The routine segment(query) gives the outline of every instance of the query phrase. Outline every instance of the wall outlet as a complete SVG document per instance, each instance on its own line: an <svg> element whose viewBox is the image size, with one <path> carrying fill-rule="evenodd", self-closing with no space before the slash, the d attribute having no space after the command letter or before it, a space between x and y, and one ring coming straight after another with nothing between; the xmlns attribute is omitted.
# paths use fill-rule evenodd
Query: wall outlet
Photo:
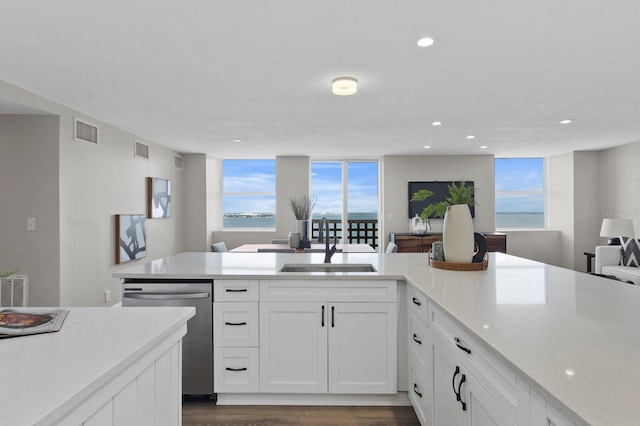
<svg viewBox="0 0 640 426"><path fill-rule="evenodd" d="M105 290L104 293L104 300L105 302L109 302L111 299L111 297L110 290Z"/></svg>
<svg viewBox="0 0 640 426"><path fill-rule="evenodd" d="M27 218L27 231L31 232L36 231L36 218Z"/></svg>

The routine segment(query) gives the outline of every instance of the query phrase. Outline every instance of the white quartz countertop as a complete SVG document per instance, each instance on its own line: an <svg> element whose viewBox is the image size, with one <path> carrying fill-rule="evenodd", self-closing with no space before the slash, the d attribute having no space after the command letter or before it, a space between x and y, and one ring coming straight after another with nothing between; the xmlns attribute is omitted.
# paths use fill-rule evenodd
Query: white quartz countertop
<svg viewBox="0 0 640 426"><path fill-rule="evenodd" d="M640 314L640 287L499 253L490 253L488 270L464 272L442 270L429 267L425 254L335 254L332 263L366 263L374 265L378 272L368 273L277 273L284 263L322 263L324 254L240 253L183 253L118 271L114 276L133 278L224 278L297 279L303 277L313 279L337 278L364 279L401 279L421 290L435 303L448 312L517 371L533 388L572 418L576 415L586 423L594 425L623 425L640 424L640 412L635 408L640 396L640 333L637 325Z"/></svg>
<svg viewBox="0 0 640 426"><path fill-rule="evenodd" d="M2 383L0 390L0 424L13 426L43 424L55 424L57 419L77 405L126 368L134 360L184 325L196 313L193 307L168 307L164 308L71 308L60 332L17 337L0 340L0 376Z"/></svg>

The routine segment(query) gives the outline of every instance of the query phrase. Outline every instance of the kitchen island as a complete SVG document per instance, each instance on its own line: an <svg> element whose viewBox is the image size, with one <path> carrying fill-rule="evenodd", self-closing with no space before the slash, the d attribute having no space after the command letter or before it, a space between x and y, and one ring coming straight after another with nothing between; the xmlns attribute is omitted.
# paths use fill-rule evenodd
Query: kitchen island
<svg viewBox="0 0 640 426"><path fill-rule="evenodd" d="M93 424L128 425L135 424L176 425L181 423L181 357L180 342L186 331L186 321L194 315L194 308L128 308L72 308L59 332L9 338L0 340L0 375L3 385L0 391L0 424L16 426L25 425Z"/></svg>
<svg viewBox="0 0 640 426"><path fill-rule="evenodd" d="M409 303L423 297L428 303L427 327L436 347L446 340L443 336L453 332L475 348L472 356L443 349L443 358L460 360L460 367L469 371L467 378L475 377L493 395L484 402L496 403L498 416L506 415L504 424L557 424L627 425L640 423L640 416L634 406L640 395L640 368L636 365L640 355L640 337L636 324L637 308L640 304L640 288L622 283L500 253L490 253L488 270L469 272L446 271L429 267L425 254L335 254L332 263L372 264L377 272L278 272L284 264L322 263L323 254L287 254L184 253L134 266L115 275L123 278L213 278L214 282L236 280L259 280L261 286L271 281L355 280L360 281L396 280L406 284ZM435 394L428 405L423 423L441 425L437 413L441 407ZM475 387L475 381L462 382L457 372L453 374L454 392L467 398ZM408 391L423 395L415 383L410 382ZM446 375L447 391L451 392L452 377ZM478 403L468 404L467 409L483 404L481 398ZM481 359L473 361L474 354L481 354ZM488 371L488 381L481 377ZM439 377L427 377L438 382ZM437 359L424 364L438 363Z"/></svg>

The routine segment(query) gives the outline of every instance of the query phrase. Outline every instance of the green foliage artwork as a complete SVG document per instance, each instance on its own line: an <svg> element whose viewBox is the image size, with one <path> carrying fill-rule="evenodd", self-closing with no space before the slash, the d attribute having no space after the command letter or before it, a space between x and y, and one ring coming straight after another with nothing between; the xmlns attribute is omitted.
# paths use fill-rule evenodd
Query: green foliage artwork
<svg viewBox="0 0 640 426"><path fill-rule="evenodd" d="M449 196L443 201L427 205L422 211L420 215L424 220L426 220L431 217L442 217L445 215L448 205L465 204L471 206L475 205L474 196L474 187L471 185L466 185L464 181L461 181L459 186L455 182L448 186ZM411 200L413 202L417 202L424 201L435 193L426 189L422 189L413 193Z"/></svg>

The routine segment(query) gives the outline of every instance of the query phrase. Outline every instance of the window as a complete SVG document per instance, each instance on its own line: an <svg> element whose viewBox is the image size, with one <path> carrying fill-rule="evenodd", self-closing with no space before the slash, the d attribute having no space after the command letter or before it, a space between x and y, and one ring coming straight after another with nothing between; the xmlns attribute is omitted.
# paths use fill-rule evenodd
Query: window
<svg viewBox="0 0 640 426"><path fill-rule="evenodd" d="M311 193L318 198L312 215L313 223L312 237L317 238L318 222L322 217L327 217L330 223L331 236L340 238L346 243L370 244L375 248L378 244L378 218L379 204L378 165L378 161L312 161L311 166Z"/></svg>
<svg viewBox="0 0 640 426"><path fill-rule="evenodd" d="M544 162L542 158L495 158L495 196L496 228L500 229L527 228L545 228Z"/></svg>
<svg viewBox="0 0 640 426"><path fill-rule="evenodd" d="M222 175L222 197L223 229L245 229L250 228L275 229L276 193L276 171L275 160L223 160Z"/></svg>

